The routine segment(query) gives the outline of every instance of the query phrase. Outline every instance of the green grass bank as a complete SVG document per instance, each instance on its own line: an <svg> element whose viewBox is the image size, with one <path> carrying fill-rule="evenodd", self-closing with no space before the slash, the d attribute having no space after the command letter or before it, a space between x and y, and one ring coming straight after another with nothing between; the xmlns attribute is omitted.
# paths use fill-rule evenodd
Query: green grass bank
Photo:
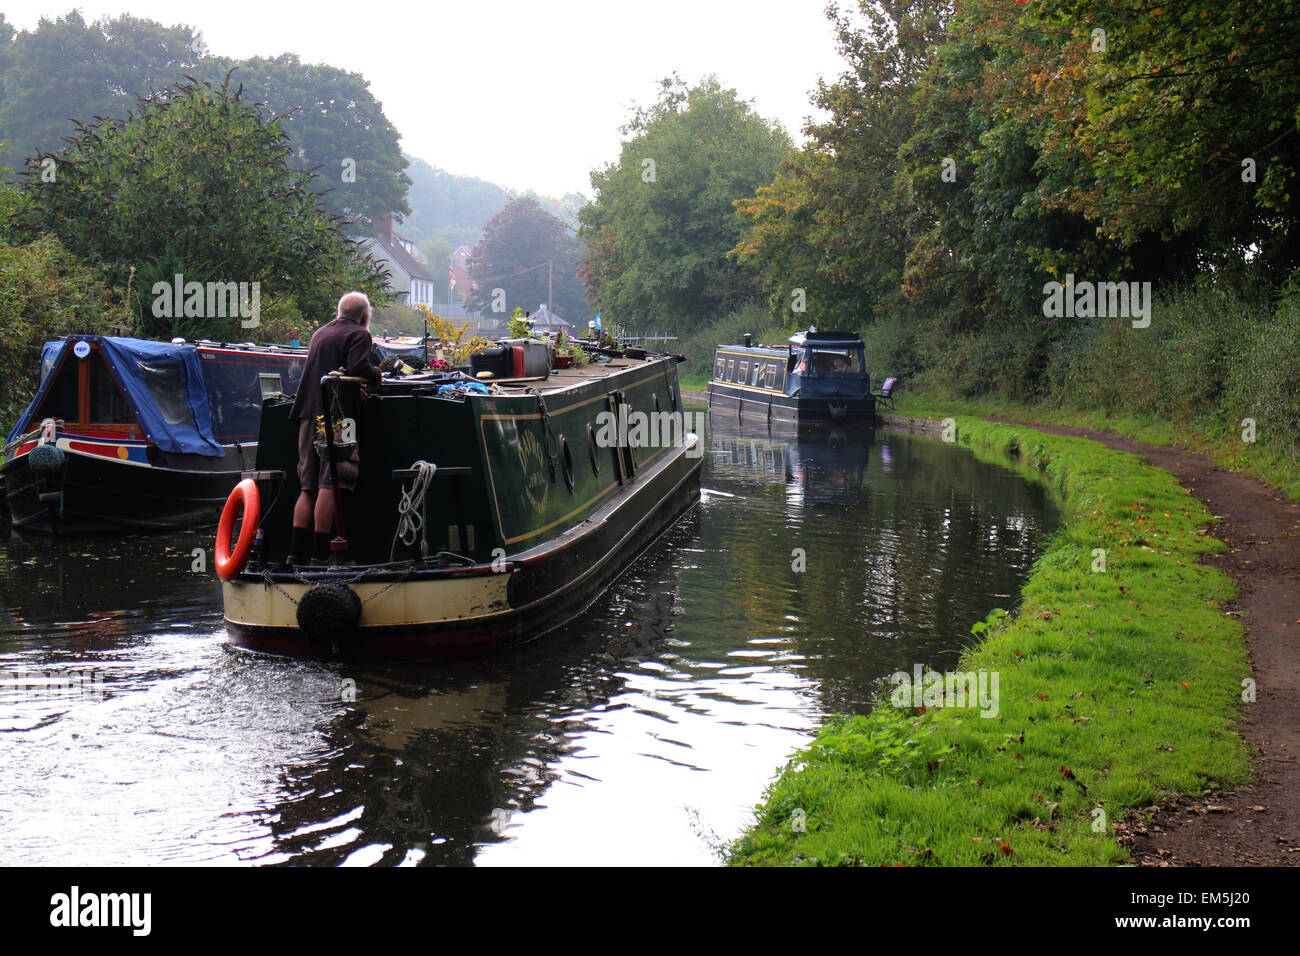
<svg viewBox="0 0 1300 956"><path fill-rule="evenodd" d="M1106 431L1155 446L1176 447L1207 455L1219 468L1247 473L1284 492L1289 498L1300 499L1300 469L1291 446L1242 441L1242 430L1237 422L1227 421L1219 413L1177 418L1152 413L1122 414L1094 409L1052 407L993 397L957 399L923 388L907 390L897 398L895 410L898 414L934 418L964 415L1005 418Z"/></svg>
<svg viewBox="0 0 1300 956"><path fill-rule="evenodd" d="M729 848L733 865L1106 865L1127 859L1110 823L1171 793L1198 794L1244 782L1250 774L1247 748L1235 728L1244 678L1250 676L1242 625L1219 610L1235 594L1232 579L1196 559L1224 547L1207 533L1214 518L1166 472L1091 441L958 417L956 439L983 459L1007 463L1050 487L1063 509L1064 523L1030 574L1017 613L988 625L955 670L998 674L998 716L982 718L979 708L896 707L889 701L892 685L882 682L881 701L869 716L830 719L809 747L793 757L770 787L749 830Z"/></svg>

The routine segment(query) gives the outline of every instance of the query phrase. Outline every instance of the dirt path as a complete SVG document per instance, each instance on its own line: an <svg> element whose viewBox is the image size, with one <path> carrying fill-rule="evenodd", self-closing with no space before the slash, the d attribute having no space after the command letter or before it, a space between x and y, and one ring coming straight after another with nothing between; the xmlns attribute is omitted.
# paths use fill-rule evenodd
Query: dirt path
<svg viewBox="0 0 1300 956"><path fill-rule="evenodd" d="M1093 430L995 418L999 422L1026 425L1045 432L1089 438L1115 449L1131 452L1166 470L1221 519L1211 532L1230 546L1229 551L1204 559L1235 578L1241 594L1225 611L1240 613L1247 630L1257 698L1247 706L1241 730L1254 752L1258 782L1245 789L1208 800L1181 799L1158 810L1150 823L1132 819L1116 826L1122 843L1129 847L1135 862L1144 865L1300 865L1300 616L1300 505L1248 475L1219 470L1204 456L1171 448L1156 447Z"/></svg>

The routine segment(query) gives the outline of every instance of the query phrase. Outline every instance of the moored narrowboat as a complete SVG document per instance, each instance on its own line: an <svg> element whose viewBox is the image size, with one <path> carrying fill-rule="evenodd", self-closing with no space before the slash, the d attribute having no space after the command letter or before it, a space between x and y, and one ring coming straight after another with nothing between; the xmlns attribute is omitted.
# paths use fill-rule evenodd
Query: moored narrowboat
<svg viewBox="0 0 1300 956"><path fill-rule="evenodd" d="M192 526L216 516L243 470L253 467L263 397L297 390L307 350L212 343L166 343L114 336L74 335L44 345L38 392L8 436L0 462L0 480L15 530L54 534L168 530Z"/></svg>
<svg viewBox="0 0 1300 956"><path fill-rule="evenodd" d="M329 564L290 565L293 508L298 495L296 430L287 399L264 403L256 467L235 491L218 531L217 560L227 629L236 645L281 656L359 660L431 660L479 653L535 637L576 616L643 551L698 502L703 446L682 406L673 357L648 355L641 359L624 356L527 378L478 381L456 372L407 375L368 389L353 430L360 463L354 492L343 494ZM331 409L330 389L358 386L327 379L325 409ZM232 540L235 516L243 512L238 541Z"/></svg>
<svg viewBox="0 0 1300 956"><path fill-rule="evenodd" d="M865 346L857 333L808 331L792 335L784 347L749 344L721 346L715 352L713 372L708 385L708 407L732 411L740 418L787 424L874 422L876 400L865 364Z"/></svg>

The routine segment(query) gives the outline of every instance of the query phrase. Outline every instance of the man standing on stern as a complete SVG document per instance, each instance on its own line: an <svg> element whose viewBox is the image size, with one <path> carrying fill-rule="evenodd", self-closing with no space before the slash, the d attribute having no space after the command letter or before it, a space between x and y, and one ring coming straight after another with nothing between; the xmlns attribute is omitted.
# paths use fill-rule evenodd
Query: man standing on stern
<svg viewBox="0 0 1300 956"><path fill-rule="evenodd" d="M323 414L320 380L329 372L338 370L349 376L366 378L373 386L381 382L380 368L370 363L372 338L368 328L371 315L371 305L365 294L353 290L339 300L336 317L316 330L311 338L301 381L289 418L298 422L298 474L301 492L294 508L291 564L322 563L327 561L335 514L335 498L339 489L334 488L328 463L319 457L314 446L316 417ZM354 452L350 460L336 463L340 490L351 491L355 488L360 456ZM344 417L357 421L360 410L359 389L344 386L339 393Z"/></svg>

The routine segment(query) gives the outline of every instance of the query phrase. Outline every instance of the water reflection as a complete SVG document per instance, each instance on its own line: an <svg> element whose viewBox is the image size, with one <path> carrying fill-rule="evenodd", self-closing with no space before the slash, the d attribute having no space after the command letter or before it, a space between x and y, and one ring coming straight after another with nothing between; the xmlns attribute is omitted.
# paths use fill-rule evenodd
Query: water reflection
<svg viewBox="0 0 1300 956"><path fill-rule="evenodd" d="M452 666L357 668L258 658L229 650L220 623L219 592L210 577L190 573L193 548L211 546L203 535L60 543L12 541L0 553L0 750L8 768L0 797L0 864L211 862L243 864L711 863L717 846L737 833L775 770L828 713L866 710L878 677L917 661L944 666L958 654L972 621L1009 602L1056 518L1042 491L935 440L867 431L788 437L738 429L710 420L703 502L569 627L511 653ZM35 693L16 676L20 668L98 668L106 691L99 697Z"/></svg>

